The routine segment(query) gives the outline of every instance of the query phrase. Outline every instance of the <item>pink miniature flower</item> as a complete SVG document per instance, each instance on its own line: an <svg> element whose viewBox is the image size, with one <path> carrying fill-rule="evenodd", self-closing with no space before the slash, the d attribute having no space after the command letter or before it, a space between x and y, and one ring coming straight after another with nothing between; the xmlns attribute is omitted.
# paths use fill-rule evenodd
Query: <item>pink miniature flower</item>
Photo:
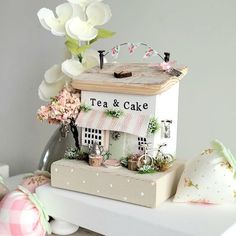
<svg viewBox="0 0 236 236"><path fill-rule="evenodd" d="M167 71L171 69L176 62L177 61L171 61L167 62L163 61L162 63L158 63L151 65L154 66L155 66L163 70L163 71Z"/></svg>
<svg viewBox="0 0 236 236"><path fill-rule="evenodd" d="M41 106L37 114L38 118L43 121L46 120L51 124L59 124L64 123L62 124L70 123L71 120L76 118L79 112L80 104L80 100L77 94L73 93L72 91L68 91L68 89L64 88L64 89L60 91L59 95L54 97L51 102L46 106Z"/></svg>

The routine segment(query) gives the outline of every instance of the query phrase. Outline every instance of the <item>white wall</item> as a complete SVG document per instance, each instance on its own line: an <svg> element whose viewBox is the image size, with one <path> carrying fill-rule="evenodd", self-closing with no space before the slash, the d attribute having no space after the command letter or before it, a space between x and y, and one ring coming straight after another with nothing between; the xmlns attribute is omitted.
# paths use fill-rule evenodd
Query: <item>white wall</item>
<svg viewBox="0 0 236 236"><path fill-rule="evenodd" d="M186 64L189 68L189 73L181 83L180 90L178 147L177 151L180 158L191 158L209 143L213 139L217 137L230 147L236 156L236 145L234 140L236 113L235 105L236 97L235 93L236 81L235 74L236 62L235 58L236 48L236 2L232 0L223 1L217 0L194 1L188 0L171 1L151 0L146 1L138 0L121 1L113 0L106 0L112 7L113 17L110 23L105 27L118 32L112 40L105 40L97 44L97 48L103 48L107 49L120 42L132 41L134 42L145 41L161 52L170 50L172 58L177 60L181 64ZM24 0L18 1L9 0L1 3L0 14L1 29L0 50L1 69L0 74L2 91L0 95L1 108L0 113L1 140L0 147L0 161L10 164L12 174L30 170L36 167L42 150L53 129L47 125L43 125L35 119L35 113L41 103L37 96L37 89L45 71L52 65L61 62L64 56L62 39L53 36L42 28L37 21L36 13L42 6L52 8L63 1L50 0L28 1ZM123 55L125 61L127 56Z"/></svg>

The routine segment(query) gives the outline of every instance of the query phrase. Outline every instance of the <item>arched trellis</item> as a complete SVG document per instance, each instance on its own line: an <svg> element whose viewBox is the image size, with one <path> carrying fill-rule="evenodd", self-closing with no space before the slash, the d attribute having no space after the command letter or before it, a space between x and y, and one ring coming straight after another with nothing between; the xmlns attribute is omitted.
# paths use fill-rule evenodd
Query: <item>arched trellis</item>
<svg viewBox="0 0 236 236"><path fill-rule="evenodd" d="M168 52L164 52L164 56L163 56L149 45L149 44L142 42L136 43L126 42L117 45L110 49L106 51L107 50L98 50L100 58L100 67L102 70L104 62L104 57L108 55L110 53L113 58L117 58L122 47L127 46L128 48L128 52L131 54L138 48L141 46L146 48L143 58L147 58L155 56L159 56L163 61L168 62L169 62L170 57L170 53Z"/></svg>

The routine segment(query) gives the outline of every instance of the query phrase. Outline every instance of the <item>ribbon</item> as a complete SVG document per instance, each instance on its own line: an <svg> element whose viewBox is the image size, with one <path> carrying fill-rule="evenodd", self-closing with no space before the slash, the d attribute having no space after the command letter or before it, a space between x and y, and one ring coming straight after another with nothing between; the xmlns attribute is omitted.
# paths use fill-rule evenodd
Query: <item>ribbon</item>
<svg viewBox="0 0 236 236"><path fill-rule="evenodd" d="M219 156L224 158L230 165L232 167L234 176L236 176L236 160L235 158L229 149L224 146L223 143L222 143L218 140L213 140L211 144L213 148L217 153Z"/></svg>
<svg viewBox="0 0 236 236"><path fill-rule="evenodd" d="M35 193L32 193L28 190L22 186L18 186L18 189L27 195L29 199L35 206L38 210L40 215L40 221L45 231L49 234L51 234L51 228L49 222L49 217L44 207L40 201L38 197Z"/></svg>

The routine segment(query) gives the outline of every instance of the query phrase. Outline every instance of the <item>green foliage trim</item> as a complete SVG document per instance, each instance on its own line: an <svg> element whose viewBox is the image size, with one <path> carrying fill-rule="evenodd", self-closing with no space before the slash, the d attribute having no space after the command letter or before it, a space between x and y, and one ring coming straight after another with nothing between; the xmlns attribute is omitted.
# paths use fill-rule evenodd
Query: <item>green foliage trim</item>
<svg viewBox="0 0 236 236"><path fill-rule="evenodd" d="M72 55L76 55L78 56L85 51L91 47L91 45L87 45L79 46L78 40L71 38L68 36L67 35L67 39L65 43L65 44L67 48L70 52Z"/></svg>
<svg viewBox="0 0 236 236"><path fill-rule="evenodd" d="M104 159L104 160L108 160L112 154L108 151L105 151L102 155Z"/></svg>
<svg viewBox="0 0 236 236"><path fill-rule="evenodd" d="M153 134L154 134L159 131L160 127L159 123L158 122L157 118L153 117L152 117L149 122L148 129L148 133Z"/></svg>
<svg viewBox="0 0 236 236"><path fill-rule="evenodd" d="M154 167L149 165L143 165L143 166L139 168L138 173L141 174L151 174L156 172Z"/></svg>
<svg viewBox="0 0 236 236"><path fill-rule="evenodd" d="M124 113L122 110L118 109L109 109L105 110L105 112L106 116L114 118L120 118Z"/></svg>
<svg viewBox="0 0 236 236"><path fill-rule="evenodd" d="M115 35L115 32L114 32L104 29L100 28L102 29L98 29L98 34L95 39L91 40L90 43L91 44L95 42L99 39L102 39L109 38Z"/></svg>
<svg viewBox="0 0 236 236"><path fill-rule="evenodd" d="M65 159L76 160L86 160L88 157L88 153L81 150L80 152L76 147L70 147L66 149L64 156Z"/></svg>
<svg viewBox="0 0 236 236"><path fill-rule="evenodd" d="M87 112L92 110L91 106L85 104L81 104L80 106L80 110L84 112Z"/></svg>
<svg viewBox="0 0 236 236"><path fill-rule="evenodd" d="M128 156L126 157L122 157L120 161L121 165L125 167L128 167Z"/></svg>

